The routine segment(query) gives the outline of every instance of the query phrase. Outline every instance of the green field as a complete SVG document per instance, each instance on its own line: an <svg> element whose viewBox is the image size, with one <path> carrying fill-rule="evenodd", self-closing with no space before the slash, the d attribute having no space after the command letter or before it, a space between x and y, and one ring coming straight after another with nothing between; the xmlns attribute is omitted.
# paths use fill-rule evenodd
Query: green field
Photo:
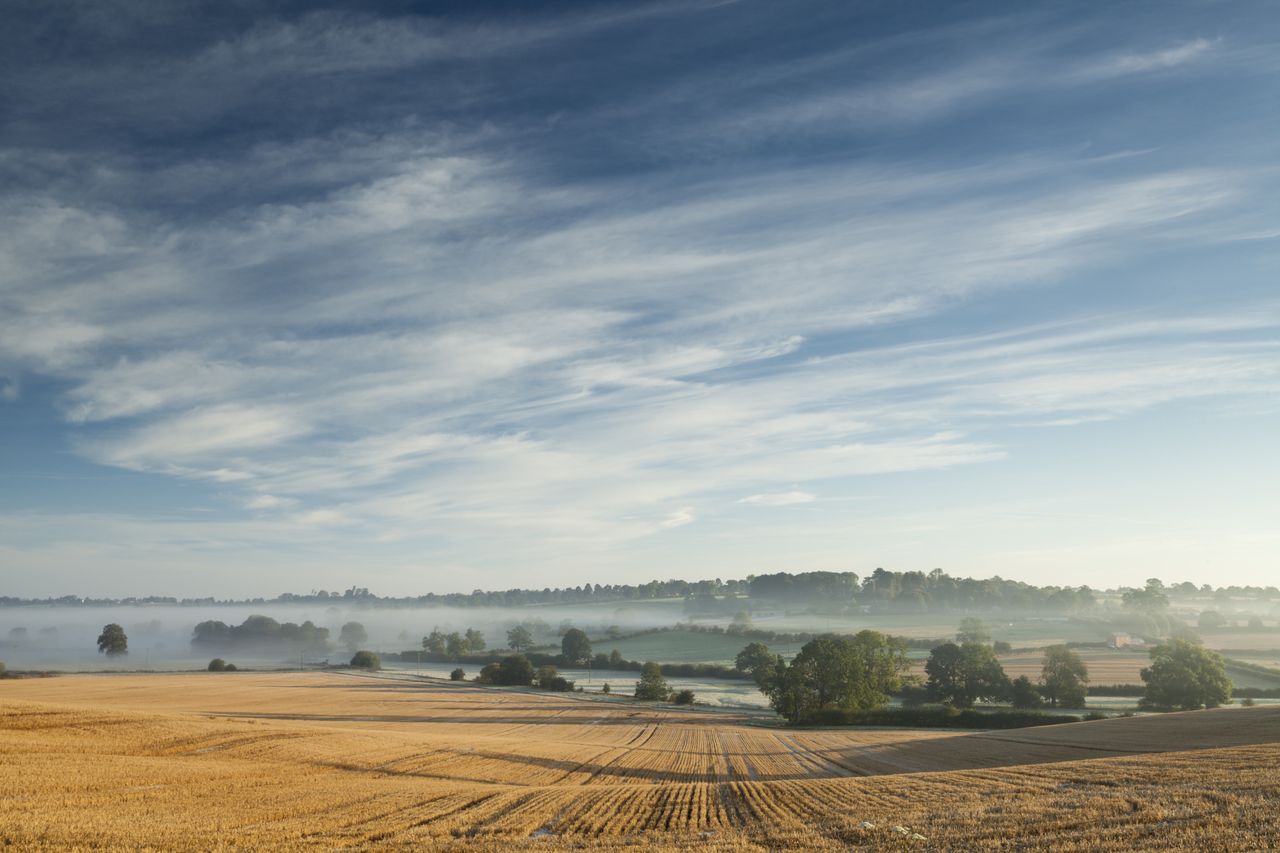
<svg viewBox="0 0 1280 853"><path fill-rule="evenodd" d="M714 663L731 665L737 655L750 641L743 638L729 635L677 630L653 633L611 640L606 637L592 638L593 651L607 654L616 648L626 660L670 662L675 663ZM801 643L769 643L770 650L789 657L798 653Z"/></svg>

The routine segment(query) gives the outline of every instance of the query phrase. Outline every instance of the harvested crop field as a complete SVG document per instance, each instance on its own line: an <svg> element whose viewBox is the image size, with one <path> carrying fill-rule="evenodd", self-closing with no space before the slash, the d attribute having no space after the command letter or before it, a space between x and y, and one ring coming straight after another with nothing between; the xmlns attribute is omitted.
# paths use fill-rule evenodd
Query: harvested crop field
<svg viewBox="0 0 1280 853"><path fill-rule="evenodd" d="M1264 849L1280 840L1280 708L1234 709L988 733L887 729L787 730L721 712L677 711L521 691L355 675L243 673L73 677L3 682L0 692L0 841L24 848L357 848L528 849L702 846L727 849L903 849Z"/></svg>

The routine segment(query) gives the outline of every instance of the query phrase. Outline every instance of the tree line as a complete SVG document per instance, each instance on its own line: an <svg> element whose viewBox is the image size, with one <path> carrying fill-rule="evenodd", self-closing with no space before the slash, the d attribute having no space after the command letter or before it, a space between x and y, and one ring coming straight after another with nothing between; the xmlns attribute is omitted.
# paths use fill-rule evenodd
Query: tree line
<svg viewBox="0 0 1280 853"><path fill-rule="evenodd" d="M985 609L1007 607L1069 611L1089 607L1097 592L1086 586L1039 586L995 577L984 579L952 577L939 568L931 571L894 571L878 568L864 579L852 572L779 572L750 576L744 579L656 580L641 584L591 584L555 588L498 590L394 597L378 596L366 588L353 586L342 592L319 590L309 593L284 593L273 598L235 598L150 596L111 598L68 595L42 598L0 597L0 607L33 605L71 607L168 605L179 606L299 604L336 603L375 607L449 606L454 607L500 607L681 598L729 600L745 598L787 604L834 602L921 609ZM1165 596L1184 597L1213 595L1222 598L1280 599L1280 587L1237 585L1216 587L1185 582L1159 586ZM1126 589L1105 590L1120 595Z"/></svg>
<svg viewBox="0 0 1280 853"><path fill-rule="evenodd" d="M1020 711L1048 707L1083 708L1087 697L1088 667L1080 656L1064 644L1045 648L1038 683L1024 675L1010 680L991 645L982 638L980 630L971 624L953 641L934 646L924 666L925 682L907 675L910 665L904 640L868 629L853 635L825 634L808 641L791 661L770 652L765 642L751 642L736 656L736 668L756 683L776 712L794 724L830 719L830 712L862 712L884 707L892 696L902 696L905 705L937 704L956 709L970 709L978 702L1007 704ZM1174 639L1150 649L1151 665L1140 672L1145 688L1140 707L1155 710L1190 710L1229 703L1232 689L1221 655L1188 641Z"/></svg>

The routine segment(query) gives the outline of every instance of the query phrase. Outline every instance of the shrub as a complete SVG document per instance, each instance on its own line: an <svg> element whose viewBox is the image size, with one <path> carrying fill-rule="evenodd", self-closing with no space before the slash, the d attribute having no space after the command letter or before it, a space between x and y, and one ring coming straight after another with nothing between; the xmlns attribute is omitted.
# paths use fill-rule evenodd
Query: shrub
<svg viewBox="0 0 1280 853"><path fill-rule="evenodd" d="M226 662L220 658L214 658L209 663L207 667L207 671L214 672L221 672L226 670L227 666Z"/></svg>
<svg viewBox="0 0 1280 853"><path fill-rule="evenodd" d="M602 688L602 694L609 694L611 691L610 685L607 683L605 683ZM0 665L0 670L2 670L2 665Z"/></svg>
<svg viewBox="0 0 1280 853"><path fill-rule="evenodd" d="M550 685L553 680L560 677L557 668L553 665L547 664L538 668L534 677L534 682L540 687L546 689L550 689Z"/></svg>
<svg viewBox="0 0 1280 853"><path fill-rule="evenodd" d="M1256 704L1255 700L1251 697L1246 697L1241 700L1242 707L1252 707ZM0 669L2 669L2 665L0 665Z"/></svg>
<svg viewBox="0 0 1280 853"><path fill-rule="evenodd" d="M453 681L461 681L465 679L465 672L463 668L459 667L451 671L450 678Z"/></svg>
<svg viewBox="0 0 1280 853"><path fill-rule="evenodd" d="M509 686L528 686L532 684L534 679L534 670L529 658L522 654L514 654L504 658L499 662L487 664L483 667L477 680L482 683Z"/></svg>
<svg viewBox="0 0 1280 853"><path fill-rule="evenodd" d="M658 664L654 662L646 662L641 671L641 679L636 683L635 694L636 699L648 701L662 701L668 698L670 691Z"/></svg>
<svg viewBox="0 0 1280 853"><path fill-rule="evenodd" d="M227 663L224 670L226 672L233 672L237 671L236 665L232 663Z"/></svg>
<svg viewBox="0 0 1280 853"><path fill-rule="evenodd" d="M685 689L677 692L672 696L671 701L677 705L693 705L695 700L695 695L693 691L689 689Z"/></svg>
<svg viewBox="0 0 1280 853"><path fill-rule="evenodd" d="M361 650L356 652L350 662L350 666L365 668L371 670L380 670L381 666L380 658L376 653L365 650Z"/></svg>

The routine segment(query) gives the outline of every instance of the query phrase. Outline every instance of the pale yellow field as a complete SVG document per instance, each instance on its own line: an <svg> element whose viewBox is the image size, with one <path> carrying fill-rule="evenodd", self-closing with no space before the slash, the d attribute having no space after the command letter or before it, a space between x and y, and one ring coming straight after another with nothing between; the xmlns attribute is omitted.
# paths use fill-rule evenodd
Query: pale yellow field
<svg viewBox="0 0 1280 853"><path fill-rule="evenodd" d="M385 848L484 849L641 846L658 849L696 844L714 849L956 849L1267 849L1280 841L1280 708L1235 709L992 733L927 732L885 729L800 731L761 727L721 713L662 711L624 703L608 704L553 695L344 675L242 674L87 676L0 682L0 843L26 848L290 849Z"/></svg>
<svg viewBox="0 0 1280 853"><path fill-rule="evenodd" d="M1151 665L1151 659L1147 651L1121 651L1086 649L1075 652L1087 665L1091 685L1114 685L1118 684L1139 685L1143 684L1140 674L1141 670ZM1002 656L999 661L1011 679L1025 674L1033 681L1040 681L1043 663L1043 654L1038 652L1034 654Z"/></svg>

